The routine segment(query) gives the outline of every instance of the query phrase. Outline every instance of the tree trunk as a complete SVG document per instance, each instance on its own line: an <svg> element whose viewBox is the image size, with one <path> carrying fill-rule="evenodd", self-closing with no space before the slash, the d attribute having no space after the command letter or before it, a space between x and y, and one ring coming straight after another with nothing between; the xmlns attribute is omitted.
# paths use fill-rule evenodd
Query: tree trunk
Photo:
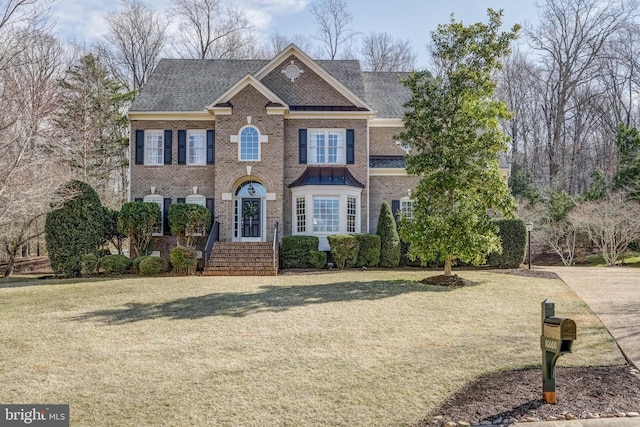
<svg viewBox="0 0 640 427"><path fill-rule="evenodd" d="M450 277L452 274L452 259L449 257L448 256L445 260L444 272L444 276Z"/></svg>

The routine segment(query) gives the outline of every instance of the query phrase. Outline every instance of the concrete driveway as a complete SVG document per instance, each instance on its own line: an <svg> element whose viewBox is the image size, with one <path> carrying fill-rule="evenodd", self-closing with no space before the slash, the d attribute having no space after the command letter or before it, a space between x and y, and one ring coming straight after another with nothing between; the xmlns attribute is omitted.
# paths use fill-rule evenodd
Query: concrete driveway
<svg viewBox="0 0 640 427"><path fill-rule="evenodd" d="M546 270L555 272L591 309L599 318L615 339L625 355L636 367L640 369L640 269L624 267L545 267Z"/></svg>

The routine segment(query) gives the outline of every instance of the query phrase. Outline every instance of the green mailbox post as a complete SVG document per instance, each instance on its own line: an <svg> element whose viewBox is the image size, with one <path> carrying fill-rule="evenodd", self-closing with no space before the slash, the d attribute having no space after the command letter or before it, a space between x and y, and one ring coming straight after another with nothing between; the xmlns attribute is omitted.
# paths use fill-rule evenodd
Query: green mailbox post
<svg viewBox="0 0 640 427"><path fill-rule="evenodd" d="M576 322L570 319L555 317L555 305L553 301L549 299L545 299L542 303L542 331L540 342L542 353L543 395L543 399L546 403L555 404L556 400L555 373L555 366L558 358L562 355L567 353L571 353L573 342L576 338Z"/></svg>

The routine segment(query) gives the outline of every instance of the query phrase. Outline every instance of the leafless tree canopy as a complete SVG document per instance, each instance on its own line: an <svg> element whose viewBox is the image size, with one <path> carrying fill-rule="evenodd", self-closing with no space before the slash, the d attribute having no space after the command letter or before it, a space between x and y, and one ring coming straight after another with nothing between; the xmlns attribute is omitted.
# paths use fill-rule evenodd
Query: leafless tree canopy
<svg viewBox="0 0 640 427"><path fill-rule="evenodd" d="M547 0L540 4L538 25L525 31L530 48L527 54L515 51L501 74L501 95L515 114L506 126L512 138L512 153L514 162L529 171L539 186L576 194L587 190L593 170L600 169L607 171L610 179L615 172L616 160L614 138L618 122L638 123L638 106L633 95L638 79L636 47L638 39L638 3L634 0Z"/></svg>
<svg viewBox="0 0 640 427"><path fill-rule="evenodd" d="M112 71L123 84L130 90L140 90L161 58L166 42L167 21L156 11L140 0L121 0L120 9L108 15L106 19L109 26L106 43L100 43L99 50L101 54L109 64Z"/></svg>
<svg viewBox="0 0 640 427"><path fill-rule="evenodd" d="M341 57L353 57L352 43L354 38L357 34L350 26L353 20L353 16L347 7L347 0L316 0L311 7L311 11L318 29L313 37L320 42L324 51L329 59L337 59L341 50L345 51Z"/></svg>
<svg viewBox="0 0 640 427"><path fill-rule="evenodd" d="M640 203L628 200L625 193L611 194L606 200L587 202L583 203L569 215L570 220L577 228L585 233L602 255L607 265L612 266L623 256L631 243L640 240Z"/></svg>
<svg viewBox="0 0 640 427"><path fill-rule="evenodd" d="M184 58L205 59L232 58L241 58L248 54L254 41L253 26L242 9L228 4L223 0L171 0L170 13L179 21L179 33L177 39L178 47L178 55Z"/></svg>
<svg viewBox="0 0 640 427"><path fill-rule="evenodd" d="M415 68L416 56L408 39L403 40L396 38L385 32L372 32L364 36L362 44L361 53L363 60L363 65L366 70L373 71L410 71Z"/></svg>

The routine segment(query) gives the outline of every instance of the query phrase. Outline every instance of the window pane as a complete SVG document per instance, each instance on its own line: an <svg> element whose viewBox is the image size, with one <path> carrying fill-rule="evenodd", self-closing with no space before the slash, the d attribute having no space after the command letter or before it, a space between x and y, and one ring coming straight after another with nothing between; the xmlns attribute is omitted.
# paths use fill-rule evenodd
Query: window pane
<svg viewBox="0 0 640 427"><path fill-rule="evenodd" d="M324 197L322 198L318 197L314 199L314 216L313 220L315 233L334 233L339 231L339 198L335 197Z"/></svg>
<svg viewBox="0 0 640 427"><path fill-rule="evenodd" d="M296 206L297 228L297 232L302 233L306 232L306 214L305 197L296 198Z"/></svg>
<svg viewBox="0 0 640 427"><path fill-rule="evenodd" d="M143 162L147 165L159 165L163 164L163 130L145 130L145 162Z"/></svg>
<svg viewBox="0 0 640 427"><path fill-rule="evenodd" d="M410 200L401 200L400 203L400 210L405 219L410 220L414 219L414 202Z"/></svg>
<svg viewBox="0 0 640 427"><path fill-rule="evenodd" d="M340 164L345 162L345 130L314 129L308 131L309 140L308 138L309 162L312 164Z"/></svg>
<svg viewBox="0 0 640 427"><path fill-rule="evenodd" d="M356 233L356 215L357 211L356 204L356 197L347 197L347 233Z"/></svg>
<svg viewBox="0 0 640 427"><path fill-rule="evenodd" d="M344 149L341 136L343 135L338 132L329 132L328 136L329 142L328 163L344 163L342 156Z"/></svg>
<svg viewBox="0 0 640 427"><path fill-rule="evenodd" d="M257 130L253 127L249 127L242 130L240 137L240 160L246 161L251 160L255 161L259 160L259 135Z"/></svg>
<svg viewBox="0 0 640 427"><path fill-rule="evenodd" d="M188 164L195 165L202 165L206 164L206 144L205 131L189 131L188 136Z"/></svg>

